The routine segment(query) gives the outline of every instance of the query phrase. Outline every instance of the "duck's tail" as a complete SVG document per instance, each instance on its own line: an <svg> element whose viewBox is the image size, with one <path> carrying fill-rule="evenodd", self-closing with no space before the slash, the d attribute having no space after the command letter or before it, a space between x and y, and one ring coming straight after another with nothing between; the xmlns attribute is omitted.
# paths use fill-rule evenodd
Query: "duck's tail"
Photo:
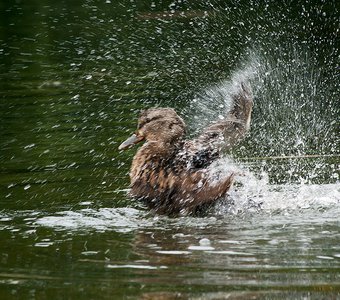
<svg viewBox="0 0 340 300"><path fill-rule="evenodd" d="M253 105L253 97L250 85L244 82L240 82L240 87L236 93L232 95L233 103L231 110L229 111L224 119L214 123L205 129L202 134L198 137L198 141L203 144L213 144L221 150L229 149L242 140L246 133L250 127L251 114Z"/></svg>

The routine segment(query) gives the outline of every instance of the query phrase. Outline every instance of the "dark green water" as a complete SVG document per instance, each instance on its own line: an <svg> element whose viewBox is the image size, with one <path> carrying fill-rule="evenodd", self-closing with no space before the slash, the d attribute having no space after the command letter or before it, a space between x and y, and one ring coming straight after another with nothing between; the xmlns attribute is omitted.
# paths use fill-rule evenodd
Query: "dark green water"
<svg viewBox="0 0 340 300"><path fill-rule="evenodd" d="M0 299L340 299L340 238L339 129L340 101L339 52L340 14L338 1L310 1L278 3L271 1L114 1L17 1L0 2ZM126 196L130 163L136 149L121 153L116 148L134 130L139 110L154 106L170 106L176 109L188 123L192 135L220 114L221 107L229 105L225 98L232 81L249 76L256 97L251 132L242 144L229 154L233 168L242 169L244 174L231 194L233 205L220 203L206 218L170 218L153 215Z"/></svg>

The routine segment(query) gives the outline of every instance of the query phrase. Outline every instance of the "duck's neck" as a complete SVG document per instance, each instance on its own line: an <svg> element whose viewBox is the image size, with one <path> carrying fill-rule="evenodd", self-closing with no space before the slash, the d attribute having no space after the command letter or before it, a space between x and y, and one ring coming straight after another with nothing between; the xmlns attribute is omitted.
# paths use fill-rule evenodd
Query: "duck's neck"
<svg viewBox="0 0 340 300"><path fill-rule="evenodd" d="M157 167L164 167L168 162L170 158L174 156L177 152L179 148L181 143L179 141L170 143L167 143L155 141L147 141L137 152L133 160L130 175L132 182L137 179L141 176L143 172L147 172Z"/></svg>
<svg viewBox="0 0 340 300"><path fill-rule="evenodd" d="M175 149L175 144L171 143L155 141L148 141L142 146L138 152L155 157L166 157L172 154Z"/></svg>

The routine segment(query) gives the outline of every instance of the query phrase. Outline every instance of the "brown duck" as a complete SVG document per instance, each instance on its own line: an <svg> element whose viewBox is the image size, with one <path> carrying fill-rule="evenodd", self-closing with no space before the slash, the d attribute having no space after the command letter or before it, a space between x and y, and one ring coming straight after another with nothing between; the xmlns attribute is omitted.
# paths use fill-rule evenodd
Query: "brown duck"
<svg viewBox="0 0 340 300"><path fill-rule="evenodd" d="M222 155L223 151L235 145L245 134L249 128L253 101L251 92L249 87L241 82L239 91L232 96L233 104L225 119L213 123L209 126L196 138L192 140L184 140L186 129L184 122L172 108L153 108L141 112L136 133L129 138L119 146L120 151L140 142L145 141L144 145L139 149L134 157L130 171L131 187L130 195L142 201L151 209L161 214L174 215L181 215L194 214L224 196L232 185L234 175L232 174L213 183L209 174L207 167Z"/></svg>

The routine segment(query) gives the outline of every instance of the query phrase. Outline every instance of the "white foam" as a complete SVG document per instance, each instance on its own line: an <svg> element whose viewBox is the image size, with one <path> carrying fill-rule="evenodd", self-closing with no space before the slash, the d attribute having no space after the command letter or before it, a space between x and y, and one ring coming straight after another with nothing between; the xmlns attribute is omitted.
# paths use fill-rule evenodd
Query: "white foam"
<svg viewBox="0 0 340 300"><path fill-rule="evenodd" d="M313 210L318 211L327 209L338 208L340 203L340 184L333 184L311 185L304 184L296 185L287 184L283 185L269 185L266 179L258 179L250 173L238 176L237 178L241 184L237 185L229 192L229 196L224 200L218 203L212 212L213 216L201 218L185 217L170 219L163 216L155 218L148 216L146 212L131 208L114 208L88 209L81 209L77 211L63 211L50 215L39 218L33 223L36 225L54 228L58 230L93 230L100 231L111 230L124 233L131 232L137 229L164 226L164 221L168 224L177 223L183 224L187 227L203 228L212 225L217 226L218 222L223 222L215 217L220 216L231 216L244 215L244 213L279 214L283 215L306 210ZM192 245L187 250L215 250L208 244L208 240L202 239L199 245ZM36 245L41 247L50 245L44 243Z"/></svg>
<svg viewBox="0 0 340 300"><path fill-rule="evenodd" d="M172 250L157 250L156 252L160 254L173 255L184 255L191 254L191 252L190 251L186 251Z"/></svg>
<svg viewBox="0 0 340 300"><path fill-rule="evenodd" d="M131 208L102 208L98 210L92 209L83 209L76 211L63 211L51 216L46 216L36 220L36 224L38 225L63 229L91 229L100 230L113 229L118 232L130 232L140 227L149 225L150 221L147 219L142 219L141 216L142 212Z"/></svg>
<svg viewBox="0 0 340 300"><path fill-rule="evenodd" d="M169 267L165 266L159 266L141 265L117 265L109 264L105 267L112 269L146 269L151 270L162 269L166 269Z"/></svg>
<svg viewBox="0 0 340 300"><path fill-rule="evenodd" d="M217 211L223 214L227 212L235 214L246 212L259 212L259 211L271 213L275 212L279 213L283 213L296 210L310 209L319 210L323 208L328 209L339 206L340 202L340 184L293 184L271 185L267 183L264 179L258 179L246 176L243 180L246 180L246 183L231 190L227 199L219 205Z"/></svg>

